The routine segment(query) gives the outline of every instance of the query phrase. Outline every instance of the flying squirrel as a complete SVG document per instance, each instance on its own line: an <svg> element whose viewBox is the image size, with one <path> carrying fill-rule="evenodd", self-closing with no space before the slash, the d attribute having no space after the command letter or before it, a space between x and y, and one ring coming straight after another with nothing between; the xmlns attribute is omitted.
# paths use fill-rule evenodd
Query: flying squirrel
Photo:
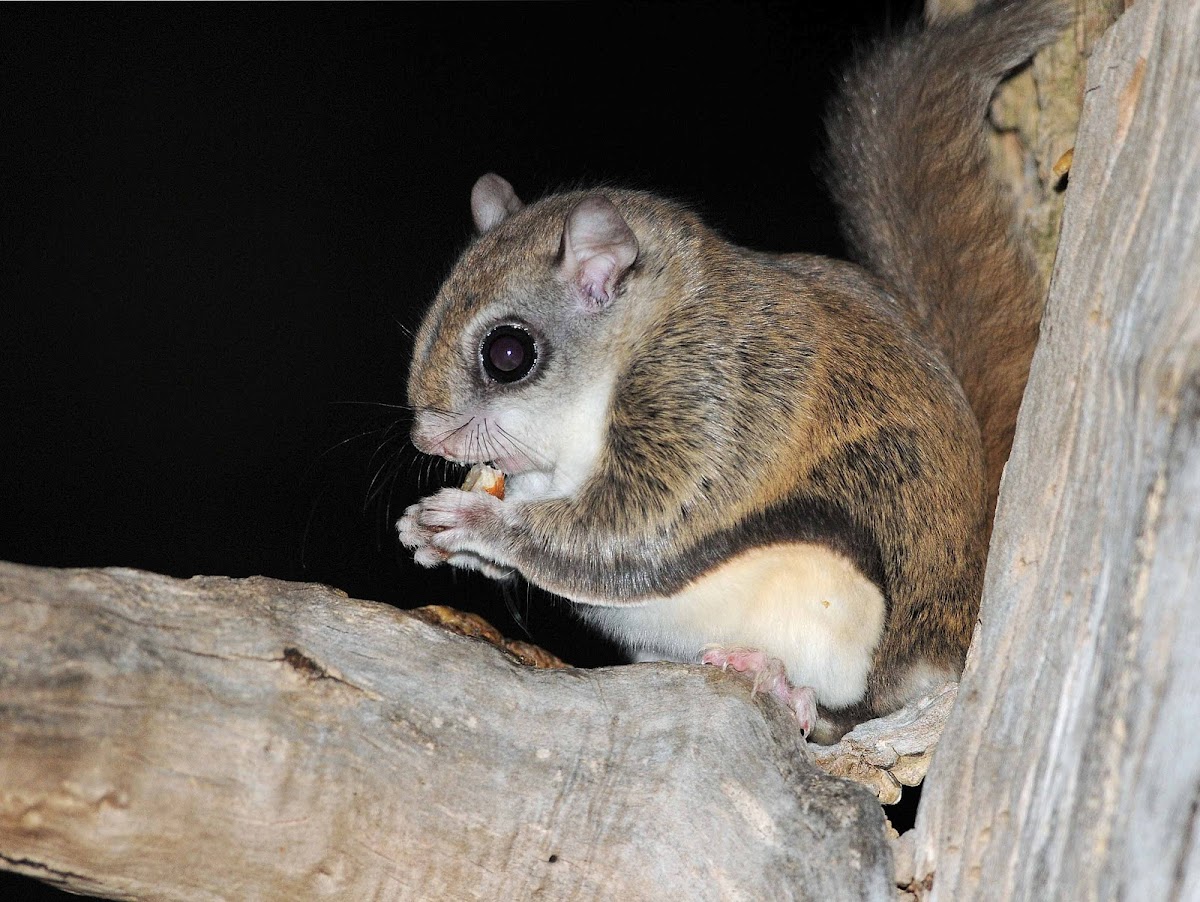
<svg viewBox="0 0 1200 902"><path fill-rule="evenodd" d="M1067 13L1055 2L996 3L892 37L858 59L844 77L828 113L828 182L855 264L808 254L767 254L734 246L682 204L645 192L607 188L554 194L525 206L505 179L488 173L472 189L471 211L478 232L439 291L416 337L408 385L416 449L461 463L489 462L507 475L505 498L448 487L408 508L396 528L421 565L447 563L503 579L514 574L577 604L584 616L643 660L705 661L751 672L783 700L817 741L831 741L857 722L893 711L960 673L976 619L991 518L1041 317L1042 285L1018 229L1014 204L992 171L983 124L998 81L1062 31Z"/></svg>

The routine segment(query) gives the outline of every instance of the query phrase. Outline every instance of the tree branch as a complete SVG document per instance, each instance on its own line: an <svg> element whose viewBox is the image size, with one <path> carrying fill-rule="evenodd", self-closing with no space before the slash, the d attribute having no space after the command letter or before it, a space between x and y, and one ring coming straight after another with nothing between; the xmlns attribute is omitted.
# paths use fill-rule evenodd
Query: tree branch
<svg viewBox="0 0 1200 902"><path fill-rule="evenodd" d="M770 699L750 704L745 680L712 668L652 664L592 671L530 668L479 640L461 637L383 605L352 600L324 587L263 579L198 578L184 581L128 570L53 570L4 564L0 566L0 854L6 867L79 892L138 899L295 898L596 898L889 898L893 881L881 810L868 792L814 769L792 720Z"/></svg>

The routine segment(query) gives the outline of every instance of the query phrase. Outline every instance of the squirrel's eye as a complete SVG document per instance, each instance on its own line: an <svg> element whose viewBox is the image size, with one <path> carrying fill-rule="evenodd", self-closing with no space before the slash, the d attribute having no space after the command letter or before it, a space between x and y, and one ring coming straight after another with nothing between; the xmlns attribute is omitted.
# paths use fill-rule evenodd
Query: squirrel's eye
<svg viewBox="0 0 1200 902"><path fill-rule="evenodd" d="M531 334L520 327L511 325L503 325L495 328L485 337L481 349L482 364L485 372L492 380L503 383L513 383L526 377L532 370L537 359L537 352L534 340Z"/></svg>

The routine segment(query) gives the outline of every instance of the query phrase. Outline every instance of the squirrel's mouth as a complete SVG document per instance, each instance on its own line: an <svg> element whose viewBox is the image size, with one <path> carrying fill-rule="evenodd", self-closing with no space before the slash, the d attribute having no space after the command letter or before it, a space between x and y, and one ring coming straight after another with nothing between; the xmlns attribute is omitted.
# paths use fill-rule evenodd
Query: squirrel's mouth
<svg viewBox="0 0 1200 902"><path fill-rule="evenodd" d="M411 431L411 440L414 447L422 453L442 458L456 466L469 467L479 464L485 464L508 475L517 475L537 468L521 443L492 418L478 415L463 417L454 417L428 411L419 411Z"/></svg>

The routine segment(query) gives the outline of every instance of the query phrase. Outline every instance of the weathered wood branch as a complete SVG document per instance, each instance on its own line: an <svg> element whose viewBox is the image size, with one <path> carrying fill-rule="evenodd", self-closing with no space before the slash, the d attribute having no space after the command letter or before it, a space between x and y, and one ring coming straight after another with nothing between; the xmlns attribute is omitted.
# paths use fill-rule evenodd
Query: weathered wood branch
<svg viewBox="0 0 1200 902"><path fill-rule="evenodd" d="M903 786L917 786L924 779L957 695L958 683L949 683L939 691L889 715L860 724L833 746L810 745L813 761L827 773L853 780L871 789L883 804L894 804L901 800Z"/></svg>
<svg viewBox="0 0 1200 902"><path fill-rule="evenodd" d="M5 564L0 568L0 857L5 866L79 892L138 899L297 898L709 898L886 899L893 893L882 811L867 791L815 769L788 714L771 700L751 705L743 678L711 668L651 664L592 671L529 668L483 642L451 634L386 606L349 599L323 587L257 579L200 578L184 581L127 570L56 571Z"/></svg>
<svg viewBox="0 0 1200 902"><path fill-rule="evenodd" d="M1195 899L1200 883L1200 744L1196 744L1200 648L1200 6L1191 0L1141 1L1133 6L1095 48L1050 301L1002 491L981 613L981 628L926 786L916 829L916 882L935 899Z"/></svg>

